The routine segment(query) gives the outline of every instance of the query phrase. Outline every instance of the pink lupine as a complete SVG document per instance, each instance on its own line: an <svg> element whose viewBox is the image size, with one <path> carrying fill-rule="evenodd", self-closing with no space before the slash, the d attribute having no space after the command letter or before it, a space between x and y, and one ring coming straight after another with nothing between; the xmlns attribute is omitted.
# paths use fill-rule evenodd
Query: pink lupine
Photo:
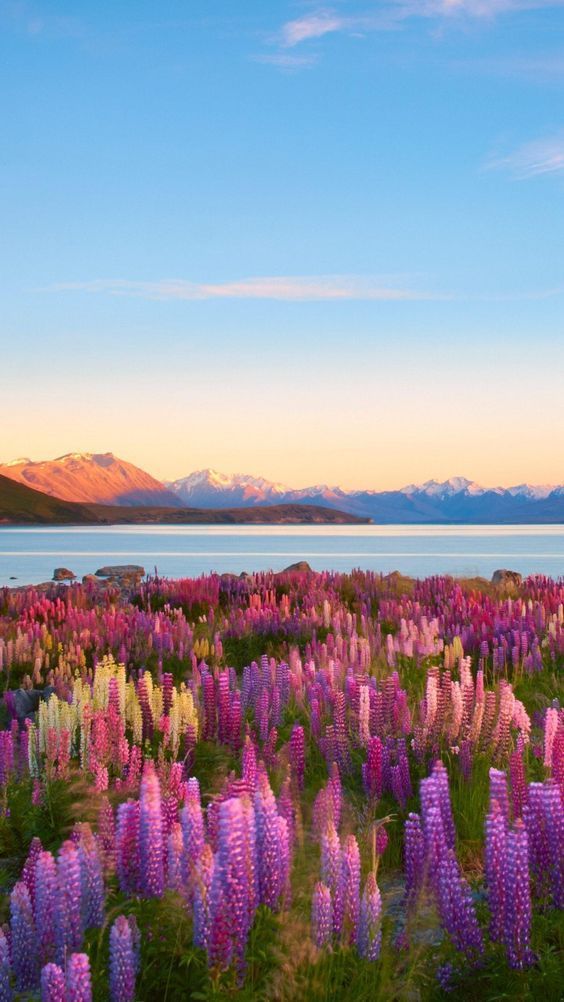
<svg viewBox="0 0 564 1002"><path fill-rule="evenodd" d="M343 927L348 928L351 942L356 940L360 902L360 855L357 841L353 834L345 838L342 851L342 880L343 902Z"/></svg>

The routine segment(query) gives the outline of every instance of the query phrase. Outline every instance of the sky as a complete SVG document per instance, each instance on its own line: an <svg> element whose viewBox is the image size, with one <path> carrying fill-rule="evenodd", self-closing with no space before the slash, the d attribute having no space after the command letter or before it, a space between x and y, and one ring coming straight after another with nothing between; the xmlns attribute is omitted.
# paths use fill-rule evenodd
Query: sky
<svg viewBox="0 0 564 1002"><path fill-rule="evenodd" d="M75 451L110 451L167 480L203 467L260 475L298 487L321 482L352 488L386 489L461 474L489 485L564 482L564 0L390 0L332 3L208 0L93 2L0 0L0 461L26 455L40 460Z"/></svg>

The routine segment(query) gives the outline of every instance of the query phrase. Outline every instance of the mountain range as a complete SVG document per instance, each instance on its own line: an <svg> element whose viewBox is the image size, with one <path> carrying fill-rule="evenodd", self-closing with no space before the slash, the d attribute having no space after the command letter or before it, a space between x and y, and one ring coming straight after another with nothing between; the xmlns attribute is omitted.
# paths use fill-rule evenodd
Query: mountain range
<svg viewBox="0 0 564 1002"><path fill-rule="evenodd" d="M124 506L155 505L161 507L225 509L280 505L315 505L338 510L382 524L401 523L414 524L559 523L564 522L564 486L520 484L512 487L486 487L463 477L455 477L443 482L432 480L390 491L360 490L344 490L338 486L318 485L300 489L246 474L227 475L211 469L201 470L174 481L162 483L144 471L108 453L99 454L73 453L51 461L35 462L21 459L0 466L0 474L55 497L85 503Z"/></svg>

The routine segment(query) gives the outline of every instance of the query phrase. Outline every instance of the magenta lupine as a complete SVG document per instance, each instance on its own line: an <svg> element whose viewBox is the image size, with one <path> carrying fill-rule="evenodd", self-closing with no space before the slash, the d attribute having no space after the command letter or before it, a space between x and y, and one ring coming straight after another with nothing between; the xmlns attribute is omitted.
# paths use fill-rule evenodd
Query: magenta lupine
<svg viewBox="0 0 564 1002"><path fill-rule="evenodd" d="M35 987L39 972L38 965L36 936L31 903L28 888L21 880L15 886L10 896L11 957L16 987L21 992L29 990Z"/></svg>
<svg viewBox="0 0 564 1002"><path fill-rule="evenodd" d="M41 1002L67 1002L67 998L65 977L63 969L58 965L54 963L49 963L43 967L41 974Z"/></svg>
<svg viewBox="0 0 564 1002"><path fill-rule="evenodd" d="M509 769L513 818L522 817L528 793L523 756L523 743L520 741L517 748L511 753L509 764Z"/></svg>
<svg viewBox="0 0 564 1002"><path fill-rule="evenodd" d="M120 915L113 924L110 932L109 949L110 995L111 1002L133 1002L135 995L135 982L136 964L130 924L125 916Z"/></svg>
<svg viewBox="0 0 564 1002"><path fill-rule="evenodd" d="M312 901L312 934L313 940L316 946L321 949L331 941L333 930L333 923L331 890L322 881L315 884Z"/></svg>
<svg viewBox="0 0 564 1002"><path fill-rule="evenodd" d="M290 850L293 851L296 839L296 829L297 825L296 818L296 811L292 795L290 776L283 782L278 799L277 805L279 815L285 819L288 827L288 834Z"/></svg>
<svg viewBox="0 0 564 1002"><path fill-rule="evenodd" d="M290 764L293 776L294 776L299 790L303 789L305 770L305 736L303 726L294 723L290 738Z"/></svg>
<svg viewBox="0 0 564 1002"><path fill-rule="evenodd" d="M56 914L56 959L59 964L64 964L67 954L81 949L83 931L81 909L81 869L78 850L74 842L67 840L62 845L57 856L57 872L58 906Z"/></svg>
<svg viewBox="0 0 564 1002"><path fill-rule="evenodd" d="M120 890L128 895L138 893L140 885L140 861L139 840L140 806L138 801L129 800L118 806L116 837L116 868Z"/></svg>
<svg viewBox="0 0 564 1002"><path fill-rule="evenodd" d="M13 994L10 982L10 974L11 970L9 945L4 931L0 928L0 1002L12 1002Z"/></svg>
<svg viewBox="0 0 564 1002"><path fill-rule="evenodd" d="M378 857L382 856L387 848L389 841L388 833L384 824L380 824L376 826L375 839L375 850Z"/></svg>
<svg viewBox="0 0 564 1002"><path fill-rule="evenodd" d="M509 965L516 969L522 969L534 963L534 955L530 947L531 919L531 904L527 831L522 820L518 819L507 835L506 896L505 921L505 943Z"/></svg>
<svg viewBox="0 0 564 1002"><path fill-rule="evenodd" d="M354 835L348 835L345 839L342 851L342 875L343 897L343 927L348 930L351 943L355 942L357 933L360 902L360 856L358 844Z"/></svg>
<svg viewBox="0 0 564 1002"><path fill-rule="evenodd" d="M283 907L288 907L291 899L291 874L292 852L290 836L286 819L278 815L280 861L279 865L280 875L280 895Z"/></svg>
<svg viewBox="0 0 564 1002"><path fill-rule="evenodd" d="M207 950L209 942L210 928L210 892L212 881L214 865L214 856L211 847L205 844L202 849L194 868L193 883L193 939L194 945Z"/></svg>
<svg viewBox="0 0 564 1002"><path fill-rule="evenodd" d="M375 799L380 797L382 793L382 743L379 737L375 736L369 739L367 750L367 756L366 761L362 766L362 775L364 787L366 795Z"/></svg>
<svg viewBox="0 0 564 1002"><path fill-rule="evenodd" d="M489 935L492 940L498 942L503 942L505 925L506 884L507 840L507 824L497 801L494 801L489 812L486 817L485 828L485 877L490 915Z"/></svg>
<svg viewBox="0 0 564 1002"><path fill-rule="evenodd" d="M105 874L110 874L114 872L115 868L116 850L115 844L116 840L116 833L114 811L110 801L105 796L98 813L98 839L101 852L104 870Z"/></svg>
<svg viewBox="0 0 564 1002"><path fill-rule="evenodd" d="M162 830L161 797L159 780L152 760L146 760L143 772L140 791L139 832L139 848L141 888L146 897L161 897L164 889L164 852Z"/></svg>
<svg viewBox="0 0 564 1002"><path fill-rule="evenodd" d="M242 777L247 783L250 791L254 793L257 781L257 763L255 747L250 737L247 735L243 748L242 755Z"/></svg>
<svg viewBox="0 0 564 1002"><path fill-rule="evenodd" d="M66 979L67 985L67 991L66 1002L91 1002L92 998L92 989L89 958L85 953L74 953L68 958Z"/></svg>
<svg viewBox="0 0 564 1002"><path fill-rule="evenodd" d="M357 938L357 948L360 956L365 959L371 961L377 960L381 951L382 934L381 930L382 908L381 897L374 872L370 872L367 877L360 904L359 919Z"/></svg>
<svg viewBox="0 0 564 1002"><path fill-rule="evenodd" d="M102 927L104 920L105 890L99 846L92 832L89 824L84 823L79 826L80 836L78 847L81 875L82 901L81 909L84 929Z"/></svg>

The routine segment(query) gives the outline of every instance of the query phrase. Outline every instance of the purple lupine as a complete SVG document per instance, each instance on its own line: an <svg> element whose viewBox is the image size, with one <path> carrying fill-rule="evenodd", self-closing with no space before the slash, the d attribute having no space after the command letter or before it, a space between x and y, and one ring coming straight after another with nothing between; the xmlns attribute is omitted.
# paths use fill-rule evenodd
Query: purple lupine
<svg viewBox="0 0 564 1002"><path fill-rule="evenodd" d="M38 972L37 944L30 895L26 885L21 880L15 886L10 896L11 959L17 990L23 992L34 988L37 982Z"/></svg>
<svg viewBox="0 0 564 1002"><path fill-rule="evenodd" d="M551 864L549 874L549 880L552 899L556 908L564 908L564 809L559 788L554 780L548 780L543 784L542 795L542 801L547 843L549 848Z"/></svg>
<svg viewBox="0 0 564 1002"><path fill-rule="evenodd" d="M188 899L191 900L193 887L193 872L204 846L204 822L202 809L200 803L199 788L192 787L190 792L186 799L186 803L180 814L183 837L182 872L182 879ZM188 786L193 781L189 780Z"/></svg>
<svg viewBox="0 0 564 1002"><path fill-rule="evenodd" d="M508 824L510 819L509 799L506 772L491 767L489 771L490 785L490 805L496 800Z"/></svg>
<svg viewBox="0 0 564 1002"><path fill-rule="evenodd" d="M210 929L210 890L212 882L214 863L213 850L205 843L194 867L193 884L193 939L194 945L207 950L209 941Z"/></svg>
<svg viewBox="0 0 564 1002"><path fill-rule="evenodd" d="M69 958L67 965L67 973L66 977L67 985L67 991L66 1002L92 1002L92 989L89 957L84 953L73 953Z"/></svg>
<svg viewBox="0 0 564 1002"><path fill-rule="evenodd" d="M374 961L378 959L380 953L382 940L381 923L382 910L381 897L374 872L370 872L367 877L360 904L359 920L357 938L357 948L360 956L369 961Z"/></svg>
<svg viewBox="0 0 564 1002"><path fill-rule="evenodd" d="M474 964L478 962L484 950L482 934L476 915L470 887L461 872L453 849L447 849L439 861L435 883L437 902L442 925L449 934L456 949L465 954L469 962Z"/></svg>
<svg viewBox="0 0 564 1002"><path fill-rule="evenodd" d="M140 881L143 894L148 897L161 897L164 889L164 850L163 843L160 783L151 759L145 761L140 790L139 836Z"/></svg>
<svg viewBox="0 0 564 1002"><path fill-rule="evenodd" d="M22 871L21 878L28 888L31 902L33 907L35 903L35 887L36 865L37 860L43 849L41 841L38 837L33 837L30 846L27 859Z"/></svg>
<svg viewBox="0 0 564 1002"><path fill-rule="evenodd" d="M358 844L354 835L350 835L345 838L342 853L343 914L343 923L349 930L351 943L356 940L358 925L360 901L360 856Z"/></svg>
<svg viewBox="0 0 564 1002"><path fill-rule="evenodd" d="M41 1002L67 1002L66 985L64 972L60 966L54 963L49 963L43 967L41 974Z"/></svg>
<svg viewBox="0 0 564 1002"><path fill-rule="evenodd" d="M131 926L126 917L120 914L113 924L110 932L109 947L110 995L111 1002L133 1002L135 994L136 965Z"/></svg>
<svg viewBox="0 0 564 1002"><path fill-rule="evenodd" d="M406 880L406 895L411 902L416 898L422 887L425 879L425 838L420 817L417 813L411 812L405 822L404 857Z"/></svg>
<svg viewBox="0 0 564 1002"><path fill-rule="evenodd" d="M139 929L135 915L130 915L126 917L130 927L132 940L132 946L134 958L134 966L135 976L139 975L141 964L141 933Z"/></svg>
<svg viewBox="0 0 564 1002"><path fill-rule="evenodd" d="M100 853L98 843L93 834L89 824L85 823L80 825L80 839L78 847L81 875L82 903L81 909L84 929L101 927L104 922L105 890Z"/></svg>
<svg viewBox="0 0 564 1002"><path fill-rule="evenodd" d="M322 882L317 882L314 889L312 901L312 934L315 945L319 948L321 948L331 941L333 929L332 902L331 890L327 885Z"/></svg>
<svg viewBox="0 0 564 1002"><path fill-rule="evenodd" d="M57 872L58 906L56 914L56 959L59 964L64 964L68 952L81 950L83 932L81 912L81 869L78 850L74 842L67 840L62 845L57 856Z"/></svg>
<svg viewBox="0 0 564 1002"><path fill-rule="evenodd" d="M34 914L40 964L45 964L55 955L56 933L56 916L58 899L57 882L57 870L55 860L50 852L44 851L39 856L36 862L35 885L35 903Z"/></svg>
<svg viewBox="0 0 564 1002"><path fill-rule="evenodd" d="M247 735L243 746L242 757L242 777L247 783L250 791L254 793L256 787L257 777L257 764L255 747L250 737Z"/></svg>
<svg viewBox="0 0 564 1002"><path fill-rule="evenodd" d="M509 966L516 969L523 969L533 963L535 959L530 946L531 918L531 905L527 831L522 820L518 818L512 829L508 832L507 839L505 932L505 942Z"/></svg>
<svg viewBox="0 0 564 1002"><path fill-rule="evenodd" d="M305 769L305 738L303 726L296 723L293 727L290 738L290 764L292 773L295 777L298 789L303 789Z"/></svg>
<svg viewBox="0 0 564 1002"><path fill-rule="evenodd" d="M210 895L210 932L208 944L208 954L211 966L228 967L232 959L236 959L240 972L244 966L245 949L252 919L249 907L249 896L252 892L248 867L246 847L248 843L246 812L241 798L231 798L219 804L218 848L215 859Z"/></svg>
<svg viewBox="0 0 564 1002"><path fill-rule="evenodd" d="M514 818L523 817L523 810L526 803L528 793L523 756L523 747L520 741L518 748L513 751L510 757L509 766L511 796Z"/></svg>
<svg viewBox="0 0 564 1002"><path fill-rule="evenodd" d="M13 994L10 982L10 954L9 945L6 937L4 931L0 928L0 1002L12 1002Z"/></svg>
<svg viewBox="0 0 564 1002"><path fill-rule="evenodd" d="M265 776L260 782L254 797L254 803L256 822L256 846L257 850L259 894L260 902L266 905L272 909L276 908L281 891L280 852L280 833L276 801L268 780Z"/></svg>
<svg viewBox="0 0 564 1002"><path fill-rule="evenodd" d="M489 934L492 941L503 942L505 922L506 884L507 825L503 814L497 801L494 801L490 810L486 817L485 827L486 831L485 846L485 875L490 916Z"/></svg>
<svg viewBox="0 0 564 1002"><path fill-rule="evenodd" d="M116 837L116 868L120 890L127 894L134 894L138 892L140 884L139 826L140 822L140 806L138 801L128 800L118 806Z"/></svg>
<svg viewBox="0 0 564 1002"><path fill-rule="evenodd" d="M296 811L292 795L290 777L287 777L284 781L281 788L277 803L278 811L279 815L285 819L288 827L288 834L290 850L293 851L296 839Z"/></svg>
<svg viewBox="0 0 564 1002"><path fill-rule="evenodd" d="M115 859L116 855L115 848L116 835L114 811L108 798L104 797L98 813L98 838L103 860L104 870L106 874L112 874L115 868Z"/></svg>
<svg viewBox="0 0 564 1002"><path fill-rule="evenodd" d="M441 761L437 761L434 766L431 775L435 782L438 793L438 799L446 842L449 848L454 848L456 840L456 835L451 803L447 769Z"/></svg>

